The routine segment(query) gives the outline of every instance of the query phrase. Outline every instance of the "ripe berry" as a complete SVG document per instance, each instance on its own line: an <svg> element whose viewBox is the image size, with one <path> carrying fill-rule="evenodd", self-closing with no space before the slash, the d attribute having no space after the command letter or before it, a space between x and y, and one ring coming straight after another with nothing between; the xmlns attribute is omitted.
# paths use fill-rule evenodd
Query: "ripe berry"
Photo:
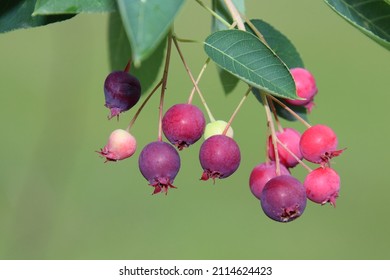
<svg viewBox="0 0 390 280"><path fill-rule="evenodd" d="M153 194L161 192L167 193L168 188L176 188L172 184L180 168L180 158L178 153L174 147L169 144L165 142L159 141L155 141L157 142L152 142L145 146L141 152L139 158L139 168L142 174L148 181L151 186L155 188Z"/></svg>
<svg viewBox="0 0 390 280"><path fill-rule="evenodd" d="M231 138L225 135L214 135L209 138L202 143L200 150L199 157L201 165L204 171L202 175L201 180L207 180L210 178L214 179L217 178L225 178L231 175L238 169L240 162L241 157L239 147L235 141Z"/></svg>
<svg viewBox="0 0 390 280"><path fill-rule="evenodd" d="M272 162L268 162L262 163L254 167L250 175L249 182L250 189L252 193L256 198L260 199L262 191L266 183L271 179L277 176L276 171L276 164L273 160ZM280 175L290 175L290 173L288 169L282 164L280 164Z"/></svg>
<svg viewBox="0 0 390 280"><path fill-rule="evenodd" d="M180 150L194 143L202 137L205 127L205 119L202 111L197 107L193 105L189 104L176 104L169 109L165 114L162 120L162 127L164 134L168 140Z"/></svg>
<svg viewBox="0 0 390 280"><path fill-rule="evenodd" d="M117 129L110 134L108 142L102 150L97 152L105 157L106 161L115 161L122 160L131 156L135 153L137 145L136 140L130 133L125 130L121 129Z"/></svg>
<svg viewBox="0 0 390 280"><path fill-rule="evenodd" d="M204 135L204 139L206 139L214 135L218 135L222 134L226 127L227 124L228 123L222 120L217 120L207 124L205 130ZM226 136L233 138L234 133L232 128L230 125L226 133Z"/></svg>
<svg viewBox="0 0 390 280"><path fill-rule="evenodd" d="M117 116L122 112L126 111L133 107L137 103L140 98L141 92L141 86L139 80L135 77L124 71L114 71L108 75L104 83L105 102L105 106L110 109L110 118Z"/></svg>
<svg viewBox="0 0 390 280"><path fill-rule="evenodd" d="M304 186L306 190L306 194L309 199L315 203L324 204L328 202L335 207L336 198L338 197L340 188L340 178L336 171L328 167L319 167L308 174L304 182Z"/></svg>
<svg viewBox="0 0 390 280"><path fill-rule="evenodd" d="M336 135L333 130L329 127L324 125L318 124L320 125L315 125L309 128L302 134L299 145L303 157L307 160L314 163L324 164L328 163L331 158L337 156L341 154L343 150L337 150L338 141Z"/></svg>
<svg viewBox="0 0 390 280"><path fill-rule="evenodd" d="M287 146L287 148L297 156L297 158L302 159L302 156L299 145L301 134L296 130L292 128L286 128L281 132L276 132L277 137L283 144ZM277 144L279 159L282 164L289 168L295 167L298 163L298 161L285 149L279 144ZM274 146L272 142L272 137L270 136L268 140L268 144L267 148L268 152L268 155L271 160L275 161L275 155Z"/></svg>
<svg viewBox="0 0 390 280"><path fill-rule="evenodd" d="M289 70L294 79L296 87L297 95L305 100L296 100L286 99L286 103L287 102L293 105L304 106L310 111L314 105L313 100L318 91L315 80L312 74L307 70L303 68L293 68Z"/></svg>
<svg viewBox="0 0 390 280"><path fill-rule="evenodd" d="M301 182L289 175L281 175L269 180L264 187L260 200L262 209L267 216L272 219L279 222L289 222L301 216L305 210L306 204L306 197L305 190Z"/></svg>

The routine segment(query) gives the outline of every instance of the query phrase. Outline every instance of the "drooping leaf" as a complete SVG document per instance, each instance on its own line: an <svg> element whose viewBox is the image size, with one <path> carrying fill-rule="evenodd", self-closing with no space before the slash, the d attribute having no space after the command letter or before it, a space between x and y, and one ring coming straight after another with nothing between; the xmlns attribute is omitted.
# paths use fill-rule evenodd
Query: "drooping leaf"
<svg viewBox="0 0 390 280"><path fill-rule="evenodd" d="M130 1L124 0L117 0L118 6L122 19L123 24L131 44L133 60L136 65L138 65L153 52L166 35L172 24L178 12L186 0L172 0L168 1L154 0L134 0Z"/></svg>
<svg viewBox="0 0 390 280"><path fill-rule="evenodd" d="M239 30L226 30L216 32L207 37L204 44L204 48L209 57L219 66L247 83L256 88L262 89L269 93L280 97L294 99L298 98L296 94L295 83L286 65L280 60L276 54L251 33Z"/></svg>
<svg viewBox="0 0 390 280"><path fill-rule="evenodd" d="M59 15L37 16L32 16L34 9L36 0L2 0L0 3L0 33L11 31L16 29L25 28L29 28L41 26L60 21L67 20L75 15Z"/></svg>
<svg viewBox="0 0 390 280"><path fill-rule="evenodd" d="M112 12L116 10L116 5L115 0L82 0L84 1L76 0L68 0L64 1L52 0L37 0L35 7L34 13L33 15L61 14L87 13L91 13Z"/></svg>
<svg viewBox="0 0 390 280"><path fill-rule="evenodd" d="M129 60L133 56L128 38L123 26L119 13L112 13L109 18L109 53L111 70L123 70ZM132 67L130 72L140 80L142 90L141 94L147 92L149 88L155 85L154 81L156 80L158 74L164 59L164 52L166 44L166 40L162 40L153 53L145 60L143 62L140 67Z"/></svg>
<svg viewBox="0 0 390 280"><path fill-rule="evenodd" d="M239 81L239 79L228 72L218 67L218 71L219 77L223 87L225 94L231 93L237 85ZM213 11L219 15L229 23L234 22L227 7L223 0L212 0L212 7ZM213 15L212 20L212 32L229 29L228 27L215 17ZM244 0L234 0L232 1L240 13L245 14L245 4Z"/></svg>
<svg viewBox="0 0 390 280"><path fill-rule="evenodd" d="M269 24L259 19L254 19L250 21L263 36L269 46L290 69L296 67L304 67L304 64L296 48L286 36ZM246 25L247 30L254 33L248 25Z"/></svg>
<svg viewBox="0 0 390 280"><path fill-rule="evenodd" d="M326 3L337 13L343 18L362 32L387 49L390 50L390 6L388 1L380 0L325 0Z"/></svg>

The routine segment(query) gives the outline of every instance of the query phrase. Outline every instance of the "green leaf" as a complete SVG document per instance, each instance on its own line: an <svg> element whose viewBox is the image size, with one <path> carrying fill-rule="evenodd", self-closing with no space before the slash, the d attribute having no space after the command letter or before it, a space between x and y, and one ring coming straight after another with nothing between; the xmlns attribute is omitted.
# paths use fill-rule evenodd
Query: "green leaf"
<svg viewBox="0 0 390 280"><path fill-rule="evenodd" d="M347 21L375 41L390 51L390 6L388 1L378 0L325 0L326 3L337 13Z"/></svg>
<svg viewBox="0 0 390 280"><path fill-rule="evenodd" d="M222 68L244 81L250 85L256 88L262 89L271 94L284 98L297 99L295 84L287 66L280 60L276 54L251 33L239 30L225 30L216 32L207 37L204 44L204 48L209 57Z"/></svg>
<svg viewBox="0 0 390 280"><path fill-rule="evenodd" d="M153 52L166 35L172 24L179 10L185 1L183 0L172 0L168 1L154 0L134 0L130 1L122 0L117 0L118 6L124 26L130 41L133 52L132 54L134 63L138 65Z"/></svg>
<svg viewBox="0 0 390 280"><path fill-rule="evenodd" d="M109 53L111 69L112 71L117 70L123 70L131 57L132 53L129 41L121 20L119 13L112 13L109 18ZM150 87L155 85L154 82L156 79L164 59L164 52L166 44L166 40L162 40L151 56L144 60L140 67L132 67L131 73L139 79L141 84L142 92L143 93L147 92Z"/></svg>
<svg viewBox="0 0 390 280"><path fill-rule="evenodd" d="M82 0L84 1L76 0L64 0L60 1L56 0L37 0L37 1L33 15L61 14L87 13L91 13L112 12L116 10L116 5L115 0Z"/></svg>
<svg viewBox="0 0 390 280"><path fill-rule="evenodd" d="M304 67L304 64L298 52L295 47L287 37L279 31L269 24L259 19L254 19L250 21L261 33L269 46L279 57L290 69L296 67ZM247 30L252 32L251 28L247 24L246 26Z"/></svg>
<svg viewBox="0 0 390 280"><path fill-rule="evenodd" d="M30 28L45 25L52 23L67 20L75 15L62 15L40 16L32 16L34 9L36 0L2 0L0 3L0 33L11 31L16 29L25 28Z"/></svg>
<svg viewBox="0 0 390 280"><path fill-rule="evenodd" d="M231 93L237 85L239 81L239 79L228 72L218 67L218 72L225 94ZM220 15L224 19L228 22L231 23L233 20L227 7L223 0L213 0L212 5L213 11ZM212 19L212 32L229 29L222 23L217 18L213 16ZM241 14L245 14L245 0L233 0L234 4Z"/></svg>

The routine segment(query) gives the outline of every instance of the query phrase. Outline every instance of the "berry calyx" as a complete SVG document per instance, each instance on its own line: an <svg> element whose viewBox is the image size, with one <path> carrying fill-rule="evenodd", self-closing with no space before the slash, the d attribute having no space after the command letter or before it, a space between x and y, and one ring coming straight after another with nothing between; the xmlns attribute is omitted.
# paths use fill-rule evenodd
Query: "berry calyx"
<svg viewBox="0 0 390 280"><path fill-rule="evenodd" d="M286 99L286 102L293 105L304 106L308 109L309 113L311 111L314 105L313 100L318 91L314 77L308 70L303 68L298 67L290 69L290 72L294 79L296 88L296 92L299 97L303 98L303 100L296 100Z"/></svg>
<svg viewBox="0 0 390 280"><path fill-rule="evenodd" d="M180 150L193 144L200 139L203 134L205 127L205 119L202 111L197 107L191 104L176 104L169 109L165 114L162 120L162 129L167 139Z"/></svg>
<svg viewBox="0 0 390 280"><path fill-rule="evenodd" d="M340 185L340 178L336 171L329 167L319 167L311 172L307 175L304 182L304 186L306 190L306 194L309 199L314 202L322 205L329 202L334 208L336 200L339 195Z"/></svg>
<svg viewBox="0 0 390 280"><path fill-rule="evenodd" d="M299 145L301 134L296 130L292 128L286 128L281 132L276 132L276 136L297 158L301 160L302 156ZM299 163L297 159L281 145L277 143L277 149L279 157L280 162L288 168L294 167ZM269 157L273 162L276 159L275 154L274 146L272 142L272 137L269 135L267 148Z"/></svg>
<svg viewBox="0 0 390 280"><path fill-rule="evenodd" d="M279 222L289 222L294 220L301 216L305 210L307 198L306 198L305 189L301 182L295 178L289 175L281 175L269 180L264 187L260 200L262 209L267 216L272 219Z"/></svg>
<svg viewBox="0 0 390 280"><path fill-rule="evenodd" d="M200 149L199 156L200 162L203 169L203 173L200 180L207 180L210 178L214 179L218 178L222 179L228 177L234 173L239 167L241 158L239 146L237 144L233 139L225 135L214 135L209 138L203 142Z"/></svg>
<svg viewBox="0 0 390 280"><path fill-rule="evenodd" d="M180 168L180 158L178 153L174 147L169 144L165 142L160 141L156 141L150 143L144 147L140 154L139 159L139 168L141 172L144 177L154 189L153 194L158 194L156 193L162 192L167 194L169 188L176 188L173 184L175 178Z"/></svg>
<svg viewBox="0 0 390 280"><path fill-rule="evenodd" d="M204 133L204 139L206 139L212 136L217 135L223 134L224 131L228 123L222 120L215 120L217 121L213 121L207 124ZM226 133L226 136L233 138L234 133L232 128L230 125Z"/></svg>
<svg viewBox="0 0 390 280"><path fill-rule="evenodd" d="M324 125L319 124L313 126L309 128L302 134L299 145L303 157L307 160L311 162L326 165L330 159L337 156L341 154L343 150L337 150L338 141L337 136L333 130L329 127Z"/></svg>
<svg viewBox="0 0 390 280"><path fill-rule="evenodd" d="M278 176L276 173L276 164L273 160L272 162L267 162L259 164L253 168L250 175L249 182L250 189L252 193L256 198L260 199L264 187L267 182L271 179ZM280 164L280 173L279 175L290 175L290 173L288 169L282 164Z"/></svg>
<svg viewBox="0 0 390 280"><path fill-rule="evenodd" d="M131 108L139 101L141 93L141 86L139 80L135 77L124 71L114 71L109 74L106 78L104 83L105 105L110 111L110 119Z"/></svg>
<svg viewBox="0 0 390 280"><path fill-rule="evenodd" d="M121 129L117 129L112 132L109 137L108 142L98 153L106 158L106 162L109 161L115 161L122 160L131 156L135 153L137 145L136 140L128 131Z"/></svg>

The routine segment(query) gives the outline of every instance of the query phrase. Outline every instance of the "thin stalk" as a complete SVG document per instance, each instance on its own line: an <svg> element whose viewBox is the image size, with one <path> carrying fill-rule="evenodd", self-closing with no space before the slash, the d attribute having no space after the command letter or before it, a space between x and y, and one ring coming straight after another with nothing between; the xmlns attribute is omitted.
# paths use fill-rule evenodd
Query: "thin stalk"
<svg viewBox="0 0 390 280"><path fill-rule="evenodd" d="M135 122L140 113L144 107L151 97L157 90L162 84L162 79L154 88L145 99L139 108L130 122L127 128L126 127L126 131L130 132L130 130Z"/></svg>
<svg viewBox="0 0 390 280"><path fill-rule="evenodd" d="M298 161L298 163L302 165L309 173L313 170L301 160L282 142L277 138L277 140L278 144L282 146L290 155L294 157L294 159Z"/></svg>
<svg viewBox="0 0 390 280"><path fill-rule="evenodd" d="M279 132L283 132L283 128L279 120L279 118L277 114L276 109L272 100L273 99L271 99L267 96L269 104L273 113L276 123L278 127Z"/></svg>
<svg viewBox="0 0 390 280"><path fill-rule="evenodd" d="M233 19L237 24L238 29L245 31L245 26L239 12L231 0L226 0L224 1L229 10L230 13Z"/></svg>
<svg viewBox="0 0 390 280"><path fill-rule="evenodd" d="M212 9L205 5L202 1L198 0L196 0L197 3L209 12L217 19L223 24L227 27L230 28L230 24L223 18L212 10Z"/></svg>
<svg viewBox="0 0 390 280"><path fill-rule="evenodd" d="M204 72L207 67L208 63L210 62L210 58L208 57L205 62L195 82L196 82L197 86ZM193 96L195 92L196 88L194 85L193 87L189 97L188 102L190 105L192 102ZM202 95L200 95L202 101L203 103L203 99L204 100ZM207 103L206 106L207 108Z"/></svg>
<svg viewBox="0 0 390 280"><path fill-rule="evenodd" d="M264 44L268 46L268 45L264 37L260 31L255 27L251 21L242 15L241 15L245 20L245 21L247 24L252 30L256 35Z"/></svg>
<svg viewBox="0 0 390 280"><path fill-rule="evenodd" d="M197 80L196 82L185 60L177 41L175 38L176 37L172 37L174 44L177 50L185 68L190 78L200 97L202 102L205 107L207 113L211 122L215 121L215 120L209 108L208 107L206 102L197 84Z"/></svg>
<svg viewBox="0 0 390 280"><path fill-rule="evenodd" d="M166 88L168 75L170 59L171 52L172 38L172 34L169 34L168 38L167 47L166 57L163 75L161 88L161 92L159 108L159 115L158 136L158 141L162 141L162 127L163 107L164 97Z"/></svg>
<svg viewBox="0 0 390 280"><path fill-rule="evenodd" d="M251 91L252 87L249 87L247 91L245 93L243 97L236 108L228 122L222 134L225 136L228 130L231 125L231 124L241 107Z"/></svg>

